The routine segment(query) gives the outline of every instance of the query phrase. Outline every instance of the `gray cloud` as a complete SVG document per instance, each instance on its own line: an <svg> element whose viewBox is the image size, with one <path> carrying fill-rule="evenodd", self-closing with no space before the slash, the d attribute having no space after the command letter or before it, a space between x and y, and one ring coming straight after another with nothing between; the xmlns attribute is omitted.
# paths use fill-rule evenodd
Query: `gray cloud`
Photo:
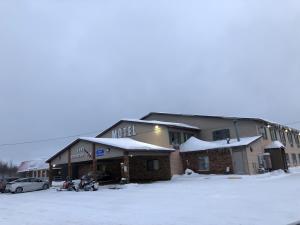
<svg viewBox="0 0 300 225"><path fill-rule="evenodd" d="M91 131L100 131L123 117L140 117L150 111L163 111L181 113L246 116L261 117L284 123L300 120L299 113L300 107L297 100L299 95L300 27L300 3L296 1L281 1L277 0L259 1L218 1L112 1L11 1L0 1L0 95L1 107L0 114L1 122L0 129L1 143L9 143L69 135ZM72 139L44 143L6 147L0 147L0 158L15 161L40 157L48 157Z"/></svg>

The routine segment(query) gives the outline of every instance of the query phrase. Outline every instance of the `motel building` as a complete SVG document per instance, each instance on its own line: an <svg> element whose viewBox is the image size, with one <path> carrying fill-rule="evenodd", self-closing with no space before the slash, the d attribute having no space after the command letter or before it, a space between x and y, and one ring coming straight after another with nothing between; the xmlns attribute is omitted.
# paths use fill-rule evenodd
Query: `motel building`
<svg viewBox="0 0 300 225"><path fill-rule="evenodd" d="M174 114L166 113L150 113L140 119L123 119L94 137L81 137L71 143L47 160L49 164L49 181L68 178L77 179L86 174L91 174L96 177L101 177L109 176L110 182L145 182L161 180L169 180L174 175L183 174L186 169L190 169L197 173L212 174L256 174L264 170L274 170L281 169L287 171L289 167L300 165L300 153L299 130L257 118L222 117L212 116Z"/></svg>

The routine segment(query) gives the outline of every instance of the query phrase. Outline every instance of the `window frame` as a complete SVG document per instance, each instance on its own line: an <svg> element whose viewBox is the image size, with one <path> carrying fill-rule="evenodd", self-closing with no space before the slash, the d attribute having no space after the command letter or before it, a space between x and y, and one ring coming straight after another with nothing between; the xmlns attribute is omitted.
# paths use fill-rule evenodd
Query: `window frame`
<svg viewBox="0 0 300 225"><path fill-rule="evenodd" d="M203 156L198 156L198 171L210 171L210 163L209 156L207 155ZM205 167L206 168L201 168L201 164L200 159L204 159Z"/></svg>
<svg viewBox="0 0 300 225"><path fill-rule="evenodd" d="M175 131L169 130L169 144L172 145L178 145L182 144L181 132L177 131ZM178 143L172 141L173 136L175 138L174 134L175 136L175 134L178 135Z"/></svg>
<svg viewBox="0 0 300 225"><path fill-rule="evenodd" d="M159 171L160 169L160 161L157 159L148 159L146 162L146 168L148 172Z"/></svg>
<svg viewBox="0 0 300 225"><path fill-rule="evenodd" d="M228 128L224 129L216 130L212 131L212 133L213 141L224 140L228 138L230 139L231 138L230 129Z"/></svg>

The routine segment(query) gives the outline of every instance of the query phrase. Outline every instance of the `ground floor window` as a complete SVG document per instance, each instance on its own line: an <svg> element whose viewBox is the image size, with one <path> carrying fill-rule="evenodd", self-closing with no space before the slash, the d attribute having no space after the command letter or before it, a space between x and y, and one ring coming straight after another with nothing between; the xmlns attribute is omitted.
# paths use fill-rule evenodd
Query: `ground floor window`
<svg viewBox="0 0 300 225"><path fill-rule="evenodd" d="M159 160L155 160L157 159L153 160L147 160L147 170L150 171L155 171L159 170Z"/></svg>
<svg viewBox="0 0 300 225"><path fill-rule="evenodd" d="M290 154L286 153L286 161L289 166L290 164L290 160L289 155Z"/></svg>
<svg viewBox="0 0 300 225"><path fill-rule="evenodd" d="M198 158L198 165L199 171L208 171L209 169L209 157L207 156L202 156Z"/></svg>
<svg viewBox="0 0 300 225"><path fill-rule="evenodd" d="M293 165L297 165L297 159L296 154L293 153L292 156Z"/></svg>

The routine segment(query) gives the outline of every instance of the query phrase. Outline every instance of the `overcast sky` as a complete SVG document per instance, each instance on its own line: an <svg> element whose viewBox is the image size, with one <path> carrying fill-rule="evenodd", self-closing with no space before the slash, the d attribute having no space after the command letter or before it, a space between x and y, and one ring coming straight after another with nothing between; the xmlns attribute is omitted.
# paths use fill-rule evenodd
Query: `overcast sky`
<svg viewBox="0 0 300 225"><path fill-rule="evenodd" d="M285 124L300 120L299 88L300 78L300 2L285 0L223 0L155 1L134 0L130 1L82 0L26 0L22 1L0 0L0 144L12 143L64 136L90 132L92 136L123 118L139 118L151 111L196 114L261 117ZM50 142L0 147L0 159L17 161L50 156L73 139L69 138ZM293 127L300 128L299 123Z"/></svg>

